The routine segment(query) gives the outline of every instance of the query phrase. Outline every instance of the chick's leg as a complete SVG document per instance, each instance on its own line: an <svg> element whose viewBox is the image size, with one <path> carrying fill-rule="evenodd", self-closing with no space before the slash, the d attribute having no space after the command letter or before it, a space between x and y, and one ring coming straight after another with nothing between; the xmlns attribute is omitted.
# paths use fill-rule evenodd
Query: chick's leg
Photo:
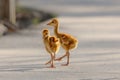
<svg viewBox="0 0 120 80"><path fill-rule="evenodd" d="M54 61L59 61L61 60L56 59L56 54L54 52Z"/></svg>
<svg viewBox="0 0 120 80"><path fill-rule="evenodd" d="M52 57L51 61L52 59L51 64L51 68L55 68L54 63L54 56L55 55L51 54L51 59Z"/></svg>
<svg viewBox="0 0 120 80"><path fill-rule="evenodd" d="M58 61L62 60L63 58L67 56L67 51L64 55L59 58L55 59Z"/></svg>
<svg viewBox="0 0 120 80"><path fill-rule="evenodd" d="M53 61L58 61L58 60L54 58L56 58L56 54L54 53L53 59L55 60ZM50 60L44 64L46 65L50 63L51 63L52 59Z"/></svg>
<svg viewBox="0 0 120 80"><path fill-rule="evenodd" d="M49 60L49 61L45 63L45 65L50 64L52 60Z"/></svg>
<svg viewBox="0 0 120 80"><path fill-rule="evenodd" d="M67 63L66 64L62 64L62 66L68 66L69 64L69 60L70 54L68 50L66 53L67 59Z"/></svg>
<svg viewBox="0 0 120 80"><path fill-rule="evenodd" d="M55 68L54 63L54 56L55 55L51 54L51 59L50 63L51 61L51 66L47 68Z"/></svg>

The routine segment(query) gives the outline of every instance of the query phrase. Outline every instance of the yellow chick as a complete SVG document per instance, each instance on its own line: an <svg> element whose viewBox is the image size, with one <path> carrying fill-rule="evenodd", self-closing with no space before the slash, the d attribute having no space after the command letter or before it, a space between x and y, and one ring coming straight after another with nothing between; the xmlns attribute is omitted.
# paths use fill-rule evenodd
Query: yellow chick
<svg viewBox="0 0 120 80"><path fill-rule="evenodd" d="M51 64L50 68L55 68L54 64L55 58L56 53L59 51L60 46L59 39L53 36L51 38L49 31L46 29L44 29L42 33L43 33L43 40L45 47L47 51L50 55L51 56L51 60L49 60L46 64L52 63Z"/></svg>
<svg viewBox="0 0 120 80"><path fill-rule="evenodd" d="M57 19L55 18L51 20L47 25L53 26L54 28L54 33L56 36L57 37L60 39L61 47L62 45L63 49L65 49L66 52L65 55L64 55L56 60L61 60L63 58L67 56L67 63L62 65L64 66L68 66L69 65L69 61L70 53L69 51L72 49L76 48L78 43L78 40L72 36L68 34L64 33L60 33L59 30L59 23Z"/></svg>

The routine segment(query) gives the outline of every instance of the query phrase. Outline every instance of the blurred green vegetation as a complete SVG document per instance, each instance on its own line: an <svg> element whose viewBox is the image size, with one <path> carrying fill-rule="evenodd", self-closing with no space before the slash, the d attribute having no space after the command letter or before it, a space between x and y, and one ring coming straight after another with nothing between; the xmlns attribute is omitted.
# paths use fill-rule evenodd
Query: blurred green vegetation
<svg viewBox="0 0 120 80"><path fill-rule="evenodd" d="M56 17L57 15L53 13L43 11L31 8L23 7L17 7L16 10L16 18L18 26L22 26L20 27L23 28L30 25L31 24L37 24L43 21Z"/></svg>

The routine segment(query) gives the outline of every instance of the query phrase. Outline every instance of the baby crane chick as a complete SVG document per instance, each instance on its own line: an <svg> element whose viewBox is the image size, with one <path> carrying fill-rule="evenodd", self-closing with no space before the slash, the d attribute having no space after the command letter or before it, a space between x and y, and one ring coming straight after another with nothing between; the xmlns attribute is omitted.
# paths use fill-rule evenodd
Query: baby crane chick
<svg viewBox="0 0 120 80"><path fill-rule="evenodd" d="M51 60L49 60L46 64L52 63L51 64L50 68L55 68L54 64L55 58L55 56L58 51L60 47L59 39L53 36L51 37L49 32L47 29L43 30L42 34L43 32L43 40L45 47L47 51L50 55L51 56Z"/></svg>
<svg viewBox="0 0 120 80"><path fill-rule="evenodd" d="M62 65L65 66L69 65L69 61L70 53L69 51L77 47L78 41L76 38L71 35L64 33L59 32L59 21L55 18L51 20L47 25L53 26L54 28L54 33L56 36L57 37L61 40L60 41L61 45L66 52L64 55L57 59L57 60L61 60L62 58L67 57L67 63Z"/></svg>

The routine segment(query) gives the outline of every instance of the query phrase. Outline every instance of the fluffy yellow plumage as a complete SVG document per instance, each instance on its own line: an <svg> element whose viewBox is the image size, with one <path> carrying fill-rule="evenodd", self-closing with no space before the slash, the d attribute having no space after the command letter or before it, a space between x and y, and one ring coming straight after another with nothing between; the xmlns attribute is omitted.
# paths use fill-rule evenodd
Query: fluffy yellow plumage
<svg viewBox="0 0 120 80"><path fill-rule="evenodd" d="M42 33L43 35L43 40L45 47L47 51L50 55L51 56L51 60L46 63L47 64L51 63L51 64L50 68L54 68L55 67L54 64L55 56L58 51L60 46L59 39L53 36L51 37L49 32L46 28L45 31L44 29Z"/></svg>
<svg viewBox="0 0 120 80"><path fill-rule="evenodd" d="M56 60L61 60L63 58L67 56L67 63L62 65L67 66L69 63L69 59L70 53L69 52L70 50L75 48L77 46L78 42L78 40L72 36L68 34L64 33L60 33L58 30L59 24L58 20L55 18L51 20L47 25L53 26L54 28L54 32L57 38L58 37L60 40L61 45L66 51L65 55L64 55Z"/></svg>

